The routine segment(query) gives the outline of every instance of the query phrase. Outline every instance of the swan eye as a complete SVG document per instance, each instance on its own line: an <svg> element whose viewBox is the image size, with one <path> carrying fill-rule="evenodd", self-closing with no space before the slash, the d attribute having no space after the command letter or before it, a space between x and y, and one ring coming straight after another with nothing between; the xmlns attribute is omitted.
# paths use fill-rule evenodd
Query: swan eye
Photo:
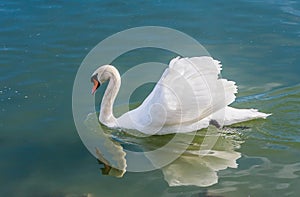
<svg viewBox="0 0 300 197"><path fill-rule="evenodd" d="M94 83L94 80L98 81L98 77L97 79L98 74L96 74L91 77L91 82Z"/></svg>
<svg viewBox="0 0 300 197"><path fill-rule="evenodd" d="M101 84L100 83L97 78L97 75L93 75L95 76L92 76L91 81L94 85L92 89L92 94L96 93L95 92Z"/></svg>

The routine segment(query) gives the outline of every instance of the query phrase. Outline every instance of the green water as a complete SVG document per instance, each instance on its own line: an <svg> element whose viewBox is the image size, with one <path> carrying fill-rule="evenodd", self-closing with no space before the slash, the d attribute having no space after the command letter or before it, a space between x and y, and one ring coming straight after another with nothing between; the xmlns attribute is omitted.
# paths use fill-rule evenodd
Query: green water
<svg viewBox="0 0 300 197"><path fill-rule="evenodd" d="M160 1L138 2L129 0L125 2L117 1L18 1L0 1L0 74L0 196L82 196L86 195L101 196L168 196L298 196L300 192L300 153L299 120L300 83L299 79L300 49L300 4L296 1L196 1L186 2ZM238 82L239 90L236 101L233 106L243 108L254 108L273 114L265 120L255 120L216 132L219 136L212 153L221 155L226 165L216 161L215 155L209 155L207 160L198 151L206 131L198 131L188 150L174 163L161 169L145 172L135 172L115 170L113 176L103 175L103 166L87 149L80 139L75 126L72 113L72 89L77 70L84 58L95 45L112 34L129 28L147 25L165 26L179 30L191 36L203 45L214 58L222 61L223 66L222 77ZM155 136L147 138L134 137L118 131L105 130L105 134L99 134L98 138L114 144L121 151L133 150L138 152L156 149L169 141L173 136ZM142 62L156 61L166 63L172 58L174 54L153 49L146 49L125 54L113 62L121 73ZM137 90L131 99L132 103L141 102L151 89L152 85L148 84ZM125 157L128 170L129 166L140 164L121 154L119 158L105 157L109 162L118 161L121 167ZM177 172L186 186L171 186ZM105 154L106 150L104 144L98 143L99 150ZM95 105L99 102L103 87L97 94ZM180 143L173 150L180 149ZM214 183L209 186L204 185L209 183Z"/></svg>

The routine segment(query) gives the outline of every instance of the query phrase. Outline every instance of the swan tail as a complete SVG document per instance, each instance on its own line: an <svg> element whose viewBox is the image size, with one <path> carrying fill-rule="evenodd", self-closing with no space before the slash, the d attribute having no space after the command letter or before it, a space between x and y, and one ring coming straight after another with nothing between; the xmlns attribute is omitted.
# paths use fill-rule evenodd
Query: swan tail
<svg viewBox="0 0 300 197"><path fill-rule="evenodd" d="M256 109L239 109L226 106L224 113L225 114L224 119L224 126L229 125L237 123L255 119L261 118L265 119L272 114L270 114L260 112Z"/></svg>

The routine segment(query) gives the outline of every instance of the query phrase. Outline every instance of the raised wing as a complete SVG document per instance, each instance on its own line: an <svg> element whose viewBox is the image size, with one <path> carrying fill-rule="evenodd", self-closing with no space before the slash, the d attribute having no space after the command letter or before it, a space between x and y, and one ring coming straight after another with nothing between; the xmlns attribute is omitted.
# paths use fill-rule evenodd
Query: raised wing
<svg viewBox="0 0 300 197"><path fill-rule="evenodd" d="M168 67L164 72L162 76L150 94L138 108L123 115L130 116L130 120L134 122L135 128L141 131L147 127L152 129L154 128L159 129L163 127L184 124L190 124L198 121L225 107L234 101L237 88L235 82L220 78L221 65L219 61L215 60L210 57L205 56L201 57L183 58L178 57L171 60Z"/></svg>

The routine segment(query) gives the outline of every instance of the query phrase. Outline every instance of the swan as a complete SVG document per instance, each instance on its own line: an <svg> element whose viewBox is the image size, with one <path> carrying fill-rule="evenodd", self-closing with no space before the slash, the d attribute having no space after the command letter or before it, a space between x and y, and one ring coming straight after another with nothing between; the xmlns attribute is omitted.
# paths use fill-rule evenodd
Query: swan
<svg viewBox="0 0 300 197"><path fill-rule="evenodd" d="M183 133L190 132L206 128L212 124L219 127L233 124L258 118L265 118L271 114L262 113L255 109L239 109L228 106L235 100L235 96L237 89L235 82L220 78L220 74L222 67L221 62L208 56L202 56L200 57L177 57L172 59L152 91L146 98L140 106L133 110L129 111L117 118L113 114L113 104L121 85L121 78L117 69L111 65L104 65L95 70L91 77L91 82L93 83L92 94L105 82L109 82L102 99L99 116L99 121L104 125L110 128L116 128L124 130L137 130L142 133L150 135L160 135L174 133Z"/></svg>

